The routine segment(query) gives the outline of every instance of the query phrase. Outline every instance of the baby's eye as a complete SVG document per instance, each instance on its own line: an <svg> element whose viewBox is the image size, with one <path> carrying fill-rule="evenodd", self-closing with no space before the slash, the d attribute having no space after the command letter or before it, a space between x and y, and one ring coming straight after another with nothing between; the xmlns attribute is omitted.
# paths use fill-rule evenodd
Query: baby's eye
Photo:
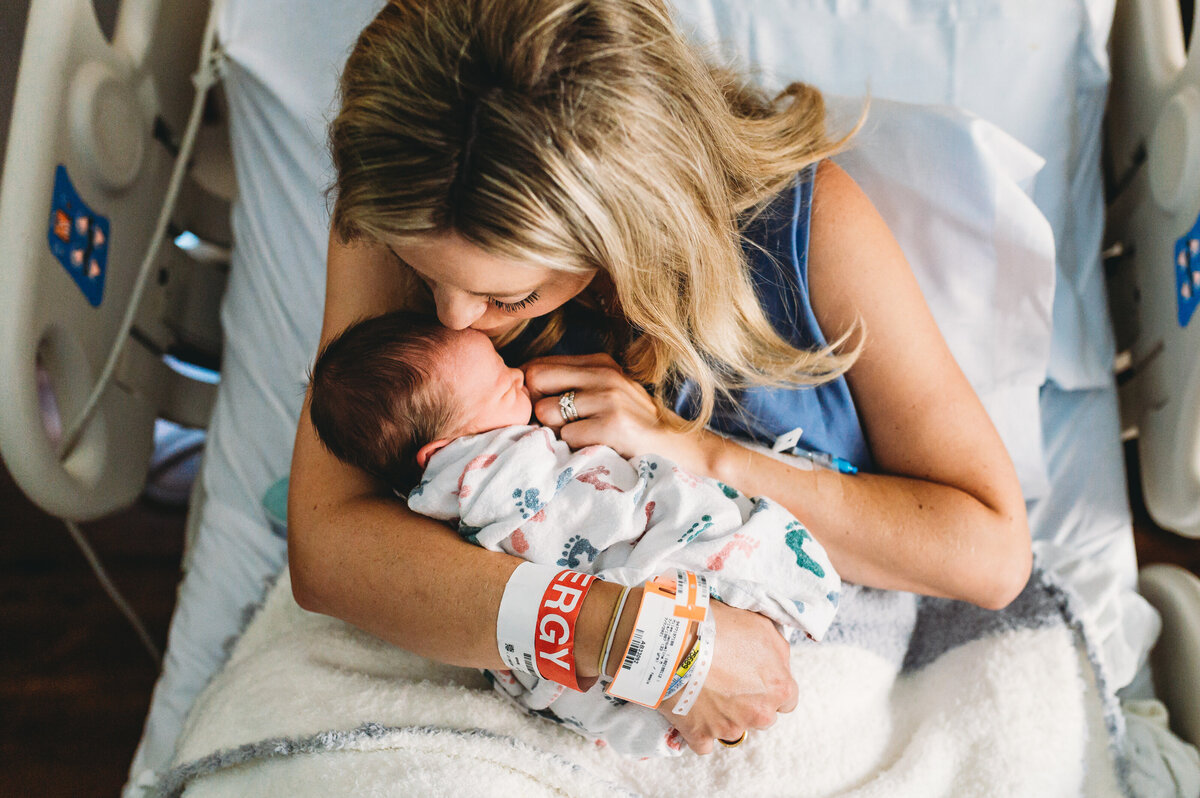
<svg viewBox="0 0 1200 798"><path fill-rule="evenodd" d="M539 298L539 293L535 290L524 298L515 302L503 302L494 298L489 298L489 302L497 308L505 312L517 312L535 303Z"/></svg>

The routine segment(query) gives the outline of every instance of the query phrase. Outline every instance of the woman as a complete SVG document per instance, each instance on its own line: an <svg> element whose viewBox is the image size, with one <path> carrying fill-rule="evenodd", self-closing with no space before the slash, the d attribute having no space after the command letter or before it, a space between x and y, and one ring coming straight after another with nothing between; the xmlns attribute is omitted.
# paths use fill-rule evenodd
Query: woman
<svg viewBox="0 0 1200 798"><path fill-rule="evenodd" d="M330 134L337 175L322 342L361 317L404 307L433 309L446 327L480 329L514 361L538 355L525 369L537 416L574 447L605 443L628 457L653 451L750 494L771 496L805 521L845 580L1002 607L1023 588L1031 563L1029 535L1015 473L995 430L944 344L898 247L868 200L840 169L825 159L839 144L826 138L820 95L799 85L772 103L701 61L675 31L662 0L393 0L362 36L343 74L343 106ZM304 410L292 466L289 559L296 600L435 660L471 667L501 668L495 626L500 601L517 559L475 548L441 524L413 515L370 478L323 451ZM717 658L693 711L671 718L696 753L770 724L796 704L786 645L765 618L716 604ZM765 441L799 427L807 444L853 460L873 473L802 472L705 429L708 424ZM602 583L587 594L576 630L580 677L592 676L619 589ZM617 628L618 639L629 638L636 601L630 600Z"/></svg>

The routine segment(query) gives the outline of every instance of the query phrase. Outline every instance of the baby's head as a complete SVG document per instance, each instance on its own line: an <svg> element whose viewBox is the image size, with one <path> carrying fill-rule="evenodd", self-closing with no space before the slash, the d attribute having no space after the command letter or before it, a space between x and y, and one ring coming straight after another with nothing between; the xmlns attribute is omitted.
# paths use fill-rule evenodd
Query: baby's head
<svg viewBox="0 0 1200 798"><path fill-rule="evenodd" d="M533 409L521 370L507 367L485 334L472 330L448 330L433 318L406 312L395 312L356 323L331 340L321 351L311 373L310 415L321 441L335 456L380 478L401 490L414 485L432 453L453 439L505 426L529 423Z"/></svg>

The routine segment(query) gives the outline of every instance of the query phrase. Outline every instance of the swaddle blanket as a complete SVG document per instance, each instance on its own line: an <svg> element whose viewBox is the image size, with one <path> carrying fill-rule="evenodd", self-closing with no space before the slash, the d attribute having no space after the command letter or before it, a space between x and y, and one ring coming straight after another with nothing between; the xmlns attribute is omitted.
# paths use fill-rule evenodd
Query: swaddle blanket
<svg viewBox="0 0 1200 798"><path fill-rule="evenodd" d="M541 563L592 573L610 581L635 586L676 566L707 573L713 595L727 604L765 614L791 635L799 630L818 641L826 632L836 609L841 583L826 554L799 521L780 505L766 498L750 498L716 480L697 477L657 454L626 459L607 446L589 446L574 452L545 427L513 426L457 439L434 454L407 503L417 513L457 523L460 533L479 545ZM546 711L586 737L606 742L622 753L637 756L678 755L683 741L665 717L652 710L607 698L603 679L582 695L531 674L502 672L493 680L497 690L531 710Z"/></svg>
<svg viewBox="0 0 1200 798"><path fill-rule="evenodd" d="M1004 611L988 612L963 603L845 586L837 617L823 642L794 646L791 665L799 686L799 706L766 731L752 732L744 746L707 755L636 761L597 747L553 722L523 712L491 690L479 672L439 664L400 650L335 619L306 612L294 603L286 571L191 712L170 770L158 781L159 796L358 795L672 796L684 791L704 795L927 797L1128 795L1123 778L1123 726L1080 632L1066 595L1037 570L1022 595Z"/></svg>
<svg viewBox="0 0 1200 798"><path fill-rule="evenodd" d="M824 550L790 512L769 498L750 498L716 480L696 477L661 456L649 454L627 460L607 446L587 446L575 452L545 427L515 426L457 439L433 455L420 482L409 494L409 508L423 515L457 523L459 532L476 544L533 561L580 570L620 584L637 585L675 566L707 572L712 593L725 603L764 614L783 627L797 628L819 641L834 617L841 583Z"/></svg>

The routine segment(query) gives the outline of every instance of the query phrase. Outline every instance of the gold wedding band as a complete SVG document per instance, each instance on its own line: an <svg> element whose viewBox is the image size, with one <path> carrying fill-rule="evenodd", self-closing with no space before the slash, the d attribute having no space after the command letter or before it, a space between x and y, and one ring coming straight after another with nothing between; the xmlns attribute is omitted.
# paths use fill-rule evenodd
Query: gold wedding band
<svg viewBox="0 0 1200 798"><path fill-rule="evenodd" d="M574 402L576 393L573 389L562 394L559 399L559 404L560 412L565 423L570 423L578 420L579 415Z"/></svg>
<svg viewBox="0 0 1200 798"><path fill-rule="evenodd" d="M717 742L724 747L729 748L734 748L739 746L747 740L748 733L747 731L743 731L740 737L735 740L729 741L718 738Z"/></svg>

